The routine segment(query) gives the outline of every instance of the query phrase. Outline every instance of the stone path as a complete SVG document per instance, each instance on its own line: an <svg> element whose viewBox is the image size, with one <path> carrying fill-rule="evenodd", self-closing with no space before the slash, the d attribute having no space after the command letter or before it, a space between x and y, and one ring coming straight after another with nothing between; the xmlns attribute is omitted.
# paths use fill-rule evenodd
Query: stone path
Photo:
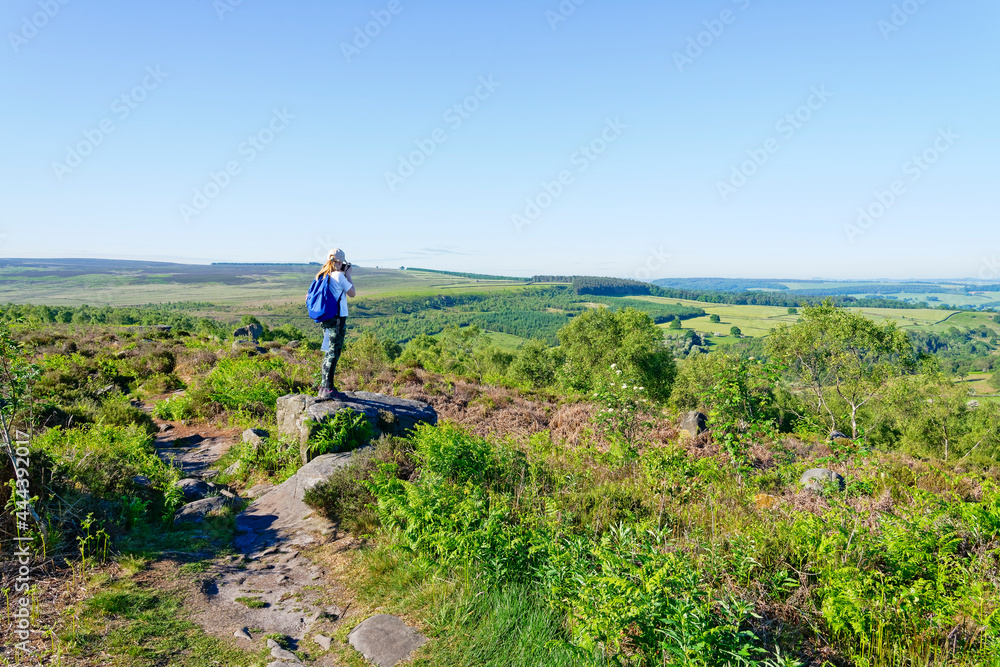
<svg viewBox="0 0 1000 667"><path fill-rule="evenodd" d="M235 545L239 554L214 561L201 576L193 619L210 634L235 638L237 645L256 650L266 634L280 634L286 638L284 647L267 638L273 661L268 667L303 664L296 647L308 637L323 651L310 665L336 665L327 653L335 625L345 613L330 597L322 569L300 554L301 549L330 541L336 528L302 501L305 491L325 479L349 461L351 454L330 454L316 458L299 469L298 473L276 487L256 487L245 494L257 498L236 517ZM187 428L162 432L156 439L157 455L181 469L192 489L200 479L210 479L215 471L208 469L238 440L235 432L196 433ZM427 640L394 616L379 614L364 621L350 632L349 642L376 666L390 667L407 658ZM437 421L433 409L421 403L359 392L350 399L379 407L379 411L369 410L383 433L398 429L401 423L412 424L419 420ZM228 498L213 496L190 503L179 510L174 522L181 523L205 505L234 502L233 495L218 487ZM286 407L285 412L293 420L318 402L310 397L303 397L294 417ZM395 407L400 415L390 414Z"/></svg>
<svg viewBox="0 0 1000 667"><path fill-rule="evenodd" d="M164 462L171 463L181 470L183 476L201 478L209 474L208 468L226 453L236 442L235 436L204 437L198 434L178 439L170 437L170 431L157 437L155 445L157 454Z"/></svg>

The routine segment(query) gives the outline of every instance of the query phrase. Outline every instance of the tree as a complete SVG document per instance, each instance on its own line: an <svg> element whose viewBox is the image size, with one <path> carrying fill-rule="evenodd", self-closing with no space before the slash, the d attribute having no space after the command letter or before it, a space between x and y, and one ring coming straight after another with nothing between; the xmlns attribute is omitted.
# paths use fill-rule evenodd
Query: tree
<svg viewBox="0 0 1000 667"><path fill-rule="evenodd" d="M556 364L552 350L541 340L529 340L518 350L517 354L510 367L510 374L513 379L519 382L523 382L534 388L539 388L551 385L555 379Z"/></svg>
<svg viewBox="0 0 1000 667"><path fill-rule="evenodd" d="M717 314L712 314L709 319L711 323L720 323L721 319L719 315Z"/></svg>
<svg viewBox="0 0 1000 667"><path fill-rule="evenodd" d="M902 446L912 454L936 456L947 460L956 454L962 459L977 451L989 457L994 455L1000 442L1000 433L995 426L998 422L997 405L986 402L982 405L971 399L972 393L937 370L930 369L919 375L902 377L893 382L887 393L887 411L895 429L902 435Z"/></svg>
<svg viewBox="0 0 1000 667"><path fill-rule="evenodd" d="M678 318L674 318L670 323L669 328L672 329L680 329L682 328L682 324L680 319Z"/></svg>
<svg viewBox="0 0 1000 667"><path fill-rule="evenodd" d="M558 331L558 336L565 359L562 374L570 388L591 392L600 380L618 377L643 386L651 400L665 401L669 396L676 371L673 355L665 346L662 331L647 314L632 308L612 311L603 307L584 312Z"/></svg>
<svg viewBox="0 0 1000 667"><path fill-rule="evenodd" d="M794 307L790 307L786 310L788 314L793 315L798 314L798 309Z"/></svg>
<svg viewBox="0 0 1000 667"><path fill-rule="evenodd" d="M793 325L783 325L773 329L766 344L770 355L785 364L808 394L812 406L820 417L828 421L831 430L836 429L837 419L830 396L838 398L847 406L853 438L858 436L858 412L881 394L890 379L910 372L915 365L913 351L907 335L893 321L880 325L858 313L836 307L828 300L821 305L804 307L802 319Z"/></svg>
<svg viewBox="0 0 1000 667"><path fill-rule="evenodd" d="M731 327L730 332L731 335L736 337L740 337L742 336L742 332L740 328L735 325Z"/></svg>

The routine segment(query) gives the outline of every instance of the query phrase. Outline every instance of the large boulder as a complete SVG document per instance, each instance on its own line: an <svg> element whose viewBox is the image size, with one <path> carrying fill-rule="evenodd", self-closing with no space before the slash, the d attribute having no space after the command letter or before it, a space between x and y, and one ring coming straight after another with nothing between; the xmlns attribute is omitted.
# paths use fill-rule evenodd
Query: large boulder
<svg viewBox="0 0 1000 667"><path fill-rule="evenodd" d="M261 325L252 323L233 331L233 336L236 338L250 338L255 343L260 339L263 334L263 329Z"/></svg>
<svg viewBox="0 0 1000 667"><path fill-rule="evenodd" d="M224 509L232 503L231 499L221 496L213 496L190 503L182 507L175 513L174 520L174 524L178 525L186 523L201 523L209 513L218 512Z"/></svg>
<svg viewBox="0 0 1000 667"><path fill-rule="evenodd" d="M843 477L834 471L822 468L814 468L806 471L800 478L800 482L806 490L817 493L822 491L827 484L836 484L841 490L845 488L845 481Z"/></svg>
<svg viewBox="0 0 1000 667"><path fill-rule="evenodd" d="M700 412L692 411L686 414L683 418L680 425L680 429L688 433L692 436L696 436L705 431L707 423L707 416Z"/></svg>
<svg viewBox="0 0 1000 667"><path fill-rule="evenodd" d="M295 475L258 498L235 518L236 547L245 553L257 552L279 542L303 545L314 543L316 539L313 534L326 532L333 526L302 501L307 490L329 479L335 470L347 464L352 453L322 455L303 466Z"/></svg>
<svg viewBox="0 0 1000 667"><path fill-rule="evenodd" d="M245 443L249 443L254 451L256 453L263 444L264 439L268 437L267 431L259 428L251 428L244 431L242 435L242 441Z"/></svg>
<svg viewBox="0 0 1000 667"><path fill-rule="evenodd" d="M305 395L288 395L277 399L277 421L279 434L298 440L303 462L308 462L307 442L314 430L321 424L343 410L352 410L364 415L371 426L376 438L382 435L405 436L419 423L437 424L437 414L433 407L422 402L369 392L342 392L336 399L324 400Z"/></svg>
<svg viewBox="0 0 1000 667"><path fill-rule="evenodd" d="M217 490L216 485L200 479L192 478L187 478L178 481L174 485L182 491L186 502L191 502L203 499L211 493Z"/></svg>

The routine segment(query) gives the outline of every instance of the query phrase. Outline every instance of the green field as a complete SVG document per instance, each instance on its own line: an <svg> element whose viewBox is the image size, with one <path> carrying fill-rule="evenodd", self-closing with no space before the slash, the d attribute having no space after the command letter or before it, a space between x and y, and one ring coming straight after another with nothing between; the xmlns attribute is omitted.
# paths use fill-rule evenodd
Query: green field
<svg viewBox="0 0 1000 667"><path fill-rule="evenodd" d="M276 305L303 300L317 266L297 265L190 265L102 260L92 260L80 265L80 260L19 260L31 264L14 263L18 260L0 260L0 303L25 303L68 306L122 306L186 302L205 302L230 305ZM360 296L433 296L441 294L474 293L524 287L524 283L490 280L473 280L430 272L358 267L354 272Z"/></svg>
<svg viewBox="0 0 1000 667"><path fill-rule="evenodd" d="M653 302L679 304L703 308L707 316L686 320L682 323L682 329L692 329L706 336L712 343L725 344L733 340L729 333L730 327L737 325L745 336L759 337L765 336L775 327L781 324L793 324L799 316L790 314L785 307L719 304L660 297L645 296L632 298ZM984 325L1000 333L1000 325L993 321L993 314L971 312L927 309L850 308L878 322L895 321L902 329L941 332L953 326L958 328ZM708 318L714 314L720 315L721 323L711 323ZM662 328L666 329L669 325L663 324Z"/></svg>
<svg viewBox="0 0 1000 667"><path fill-rule="evenodd" d="M887 299L913 303L926 302L932 306L941 305L952 307L976 306L994 304L1000 302L1000 291L983 291L979 288L987 287L996 290L996 284L989 285L978 281L854 281L766 279L762 280L706 278L655 280L659 284L679 289L698 290L735 293L742 291L772 293L791 298L797 297L836 296L852 296L856 298Z"/></svg>

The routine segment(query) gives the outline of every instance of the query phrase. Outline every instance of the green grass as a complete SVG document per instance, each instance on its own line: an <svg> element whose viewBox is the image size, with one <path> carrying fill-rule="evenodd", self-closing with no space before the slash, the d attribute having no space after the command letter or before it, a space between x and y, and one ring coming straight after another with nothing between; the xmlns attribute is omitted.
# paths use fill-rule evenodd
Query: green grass
<svg viewBox="0 0 1000 667"><path fill-rule="evenodd" d="M373 548L360 552L352 562L350 576L360 601L385 613L399 614L418 620L419 629L432 639L414 654L413 665L423 667L472 667L489 666L520 667L582 667L604 664L573 653L566 643L569 637L561 616L527 586L507 585L482 590L481 583L472 574L449 571L406 553L391 539L383 539ZM353 667L368 664L348 647L338 657ZM337 631L338 645L343 646L354 624L344 624Z"/></svg>
<svg viewBox="0 0 1000 667"><path fill-rule="evenodd" d="M183 595L179 592L151 589L128 577L103 586L101 592L68 611L73 615L66 619L67 628L58 634L54 643L56 652L77 658L100 660L100 664L126 667L152 667L169 664L173 667L211 667L222 664L233 667L256 667L264 657L264 652L247 653L226 642L207 635L195 624L188 619L184 607Z"/></svg>
<svg viewBox="0 0 1000 667"><path fill-rule="evenodd" d="M245 606L245 607L253 609L260 608L264 608L268 606L267 602L258 597L250 597L244 596L236 598L234 601Z"/></svg>

